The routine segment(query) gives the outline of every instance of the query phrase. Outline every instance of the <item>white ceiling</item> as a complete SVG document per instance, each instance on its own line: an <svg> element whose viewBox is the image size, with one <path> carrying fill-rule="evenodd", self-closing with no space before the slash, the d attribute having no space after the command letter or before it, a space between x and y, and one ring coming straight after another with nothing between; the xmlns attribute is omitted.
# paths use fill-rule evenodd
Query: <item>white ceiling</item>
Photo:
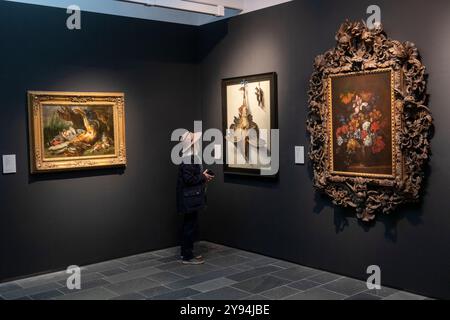
<svg viewBox="0 0 450 320"><path fill-rule="evenodd" d="M282 3L291 1L293 0L208 0L198 0L200 2L206 2L223 4L230 3L241 3L243 11L239 10L226 8L224 17L217 17L210 15L158 7L149 6L118 0L1 0L8 1L62 8L66 8L71 5L78 5L82 11L92 12L115 15L138 18L143 19L178 23L198 26L236 15L243 14ZM182 0L191 5L197 0ZM167 4L173 2L172 0L167 0ZM158 1L164 3L165 0Z"/></svg>

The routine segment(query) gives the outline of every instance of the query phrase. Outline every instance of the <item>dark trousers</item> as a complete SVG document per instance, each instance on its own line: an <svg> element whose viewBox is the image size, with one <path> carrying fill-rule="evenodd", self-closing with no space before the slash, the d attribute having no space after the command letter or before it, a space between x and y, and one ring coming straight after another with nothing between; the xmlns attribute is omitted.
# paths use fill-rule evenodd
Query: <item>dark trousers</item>
<svg viewBox="0 0 450 320"><path fill-rule="evenodd" d="M193 212L191 213L184 214L184 218L182 230L181 253L181 255L185 261L193 259L194 257L193 251L194 247L194 242L197 234L198 226L198 212Z"/></svg>

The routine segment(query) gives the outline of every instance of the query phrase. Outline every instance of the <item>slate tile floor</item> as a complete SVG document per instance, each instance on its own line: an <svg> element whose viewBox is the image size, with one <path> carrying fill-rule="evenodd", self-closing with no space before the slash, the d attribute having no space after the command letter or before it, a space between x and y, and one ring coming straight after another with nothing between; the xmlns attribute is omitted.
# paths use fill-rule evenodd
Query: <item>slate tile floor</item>
<svg viewBox="0 0 450 320"><path fill-rule="evenodd" d="M52 299L73 300L77 299L86 300L172 300L177 299L200 300L273 300L277 299L296 300L323 300L327 299L374 300L384 299L391 300L423 300L425 297L398 290L387 288L377 291L369 291L364 282L357 280L244 251L206 242L200 242L197 246L198 251L206 258L206 264L199 266L183 266L178 259L178 247L147 253L82 267L82 290L71 291L66 286L67 273L59 272L0 284L0 299L6 300L23 299L43 300Z"/></svg>

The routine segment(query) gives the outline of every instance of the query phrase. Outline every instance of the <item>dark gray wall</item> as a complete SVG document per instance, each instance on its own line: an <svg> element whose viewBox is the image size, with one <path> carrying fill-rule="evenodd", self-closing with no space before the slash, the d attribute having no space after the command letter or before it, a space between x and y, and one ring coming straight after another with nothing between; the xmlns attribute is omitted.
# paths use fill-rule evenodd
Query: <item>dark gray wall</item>
<svg viewBox="0 0 450 320"><path fill-rule="evenodd" d="M82 13L82 31L68 31L65 26L67 15L65 10L0 1L0 154L17 154L18 173L14 175L0 175L0 281L15 277L64 268L72 264L82 265L175 245L178 238L179 219L174 205L176 169L170 162L170 135L173 128L193 126L192 121L200 115L198 95L198 67L195 62L197 31L194 27L86 13ZM27 129L27 90L90 91L113 91L124 92L126 96L126 127L128 154L128 168L124 170L102 170L29 176Z"/></svg>
<svg viewBox="0 0 450 320"><path fill-rule="evenodd" d="M329 200L316 194L312 188L310 167L294 165L294 145L308 145L305 126L308 82L314 57L334 45L334 33L345 18L362 20L369 1L297 1L199 28L84 13L81 31L68 31L65 26L65 10L0 2L0 86L2 95L0 116L0 154L15 153L18 157L18 175L0 175L0 280L63 268L71 264L86 264L177 244L179 217L175 214L174 193L176 171L169 160L171 145L167 138L175 127L192 127L192 120L204 118L206 127L222 128L220 82L222 78L256 73L277 71L279 81L279 126L281 130L281 172L277 182L220 175L209 191L209 208L202 220L202 238L363 279L367 265L380 264L384 284L436 297L450 298L450 204L445 201L450 173L447 165L450 154L448 144L450 112L446 104L450 73L448 54L450 50L450 4L445 1L379 1L386 30L392 38L414 41L420 49L429 73L430 106L435 118L436 134L433 140L433 154L422 204L408 206L368 226L357 221L352 212L333 207ZM30 176L28 172L26 90L118 91L126 93L127 138L129 165L126 170L103 170Z"/></svg>
<svg viewBox="0 0 450 320"><path fill-rule="evenodd" d="M450 110L447 105L450 80L450 63L448 57L450 50L450 3L446 1L376 1L381 6L383 24L390 37L403 41L414 41L419 48L430 75L429 80L430 106L435 120L436 132L433 142L433 155L421 204L404 207L391 216L383 216L369 226L356 220L353 212L334 207L329 200L316 194L312 187L310 166L294 166L294 145L308 145L305 124L307 113L307 93L314 57L334 46L334 34L345 19L356 20L365 19L367 7L372 1L296 0L296 1L203 27L201 31L203 50L202 74L203 96L203 117L206 122L205 127L222 127L220 82L222 78L274 71L278 73L280 146L281 167L279 180L275 182L219 175L217 181L209 188L209 208L202 220L202 234L205 239L366 280L366 266L376 264L382 267L382 284L436 297L450 298L450 204L448 200L449 162Z"/></svg>

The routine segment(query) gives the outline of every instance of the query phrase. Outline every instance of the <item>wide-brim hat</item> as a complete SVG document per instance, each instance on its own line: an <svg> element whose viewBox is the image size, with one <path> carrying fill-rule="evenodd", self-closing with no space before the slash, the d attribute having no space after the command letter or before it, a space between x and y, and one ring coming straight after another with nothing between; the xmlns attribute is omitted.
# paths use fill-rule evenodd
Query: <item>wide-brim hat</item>
<svg viewBox="0 0 450 320"><path fill-rule="evenodd" d="M202 134L203 133L199 132L194 133L187 131L182 135L181 140L182 144L183 142L183 148L182 152L184 153L188 151L191 147L201 139Z"/></svg>

